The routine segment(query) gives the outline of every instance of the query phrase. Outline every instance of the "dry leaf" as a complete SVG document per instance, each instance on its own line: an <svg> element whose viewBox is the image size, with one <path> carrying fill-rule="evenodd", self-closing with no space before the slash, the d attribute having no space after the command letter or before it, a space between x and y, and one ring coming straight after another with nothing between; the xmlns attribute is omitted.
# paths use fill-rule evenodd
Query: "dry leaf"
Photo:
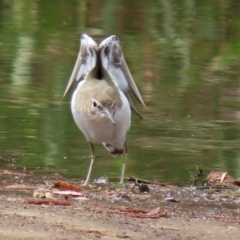
<svg viewBox="0 0 240 240"><path fill-rule="evenodd" d="M64 195L71 196L82 196L83 194L79 192L75 191L68 191L70 190L66 191L68 190L64 191L54 190L53 193L56 194Z"/></svg>
<svg viewBox="0 0 240 240"><path fill-rule="evenodd" d="M6 185L5 189L34 189L37 187L35 186L31 186L23 184L15 184L7 186Z"/></svg>
<svg viewBox="0 0 240 240"><path fill-rule="evenodd" d="M64 201L55 200L51 199L41 200L36 200L28 199L30 200L25 200L25 203L31 204L44 205L51 205L66 206L70 206L71 204L70 202Z"/></svg>
<svg viewBox="0 0 240 240"><path fill-rule="evenodd" d="M52 187L53 188L57 188L61 190L69 190L78 192L82 191L82 188L79 187L68 183L66 182L58 181L60 182L56 182Z"/></svg>
<svg viewBox="0 0 240 240"><path fill-rule="evenodd" d="M151 216L156 214L160 211L160 207L158 207L145 214L147 216Z"/></svg>
<svg viewBox="0 0 240 240"><path fill-rule="evenodd" d="M205 181L205 182L210 183L216 183L231 182L235 180L226 172L221 171L217 171L213 170L208 176Z"/></svg>

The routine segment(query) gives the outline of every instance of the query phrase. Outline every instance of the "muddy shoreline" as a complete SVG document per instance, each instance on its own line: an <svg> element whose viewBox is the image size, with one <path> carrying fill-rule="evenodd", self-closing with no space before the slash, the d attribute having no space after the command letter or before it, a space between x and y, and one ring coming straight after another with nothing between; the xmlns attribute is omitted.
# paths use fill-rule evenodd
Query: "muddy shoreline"
<svg viewBox="0 0 240 240"><path fill-rule="evenodd" d="M64 178L58 175L39 175L7 173L1 173L0 212L2 220L0 224L0 239L103 239L217 239L238 239L240 235L240 200L238 188L232 189L216 189L189 187L149 185L149 192L140 192L138 188L132 189L131 183L116 189L83 189L80 196L76 197L53 194L53 200L70 202L70 206L61 206L50 204L29 204L27 200L36 199L32 196L36 190L46 190L46 186L60 180L77 184L78 180Z"/></svg>

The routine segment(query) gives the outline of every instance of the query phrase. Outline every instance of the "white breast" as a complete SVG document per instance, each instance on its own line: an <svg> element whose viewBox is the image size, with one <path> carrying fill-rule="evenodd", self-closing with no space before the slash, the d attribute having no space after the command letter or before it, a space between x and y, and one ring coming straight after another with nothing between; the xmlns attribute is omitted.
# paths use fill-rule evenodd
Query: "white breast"
<svg viewBox="0 0 240 240"><path fill-rule="evenodd" d="M123 93L119 90L122 101L122 106L116 110L115 114L113 118L116 124L115 126L107 117L97 118L93 116L90 117L75 108L76 96L77 89L73 95L71 103L71 108L73 116L75 122L86 138L88 142L96 143L100 143L104 142L112 145L119 149L122 148L125 141L126 134L130 127L131 123L131 112L129 104L127 99ZM81 87L81 82L78 87Z"/></svg>

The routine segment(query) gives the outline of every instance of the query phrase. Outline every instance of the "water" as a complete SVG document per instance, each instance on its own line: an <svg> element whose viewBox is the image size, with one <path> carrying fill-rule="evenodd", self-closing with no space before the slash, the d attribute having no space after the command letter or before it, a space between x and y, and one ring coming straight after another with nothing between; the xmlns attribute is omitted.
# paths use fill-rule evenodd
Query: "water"
<svg viewBox="0 0 240 240"><path fill-rule="evenodd" d="M240 93L240 77L239 73L240 61L240 3L225 1L218 2L214 1L170 1L164 0L147 3L136 1L99 1L94 3L90 1L1 1L0 6L0 168L26 168L38 172L57 172L69 177L85 177L89 164L89 150L85 139L76 126L72 118L69 105L71 94L62 100L62 96L74 65L79 49L79 38L82 33L87 33L99 42L111 34L117 34L121 40L125 58L148 108L147 112L139 105L136 106L144 118L143 122L133 115L132 126L127 138L129 151L126 175L131 175L152 180L183 183L187 183L190 177L189 171L194 170L196 164L203 168L206 173L214 169L227 171L238 179L240 175L240 113L239 109ZM95 150L98 156L93 171L93 177L107 176L113 178L119 178L121 167L121 160L113 159L100 144Z"/></svg>

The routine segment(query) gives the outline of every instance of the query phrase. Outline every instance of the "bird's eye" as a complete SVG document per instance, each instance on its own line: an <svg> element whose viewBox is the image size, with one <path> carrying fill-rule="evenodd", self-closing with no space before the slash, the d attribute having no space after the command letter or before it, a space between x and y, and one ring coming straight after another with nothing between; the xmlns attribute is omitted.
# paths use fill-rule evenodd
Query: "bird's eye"
<svg viewBox="0 0 240 240"><path fill-rule="evenodd" d="M118 41L118 37L116 36L114 36L113 39L114 41Z"/></svg>
<svg viewBox="0 0 240 240"><path fill-rule="evenodd" d="M95 107L97 107L97 104L95 100L93 103L94 108Z"/></svg>

